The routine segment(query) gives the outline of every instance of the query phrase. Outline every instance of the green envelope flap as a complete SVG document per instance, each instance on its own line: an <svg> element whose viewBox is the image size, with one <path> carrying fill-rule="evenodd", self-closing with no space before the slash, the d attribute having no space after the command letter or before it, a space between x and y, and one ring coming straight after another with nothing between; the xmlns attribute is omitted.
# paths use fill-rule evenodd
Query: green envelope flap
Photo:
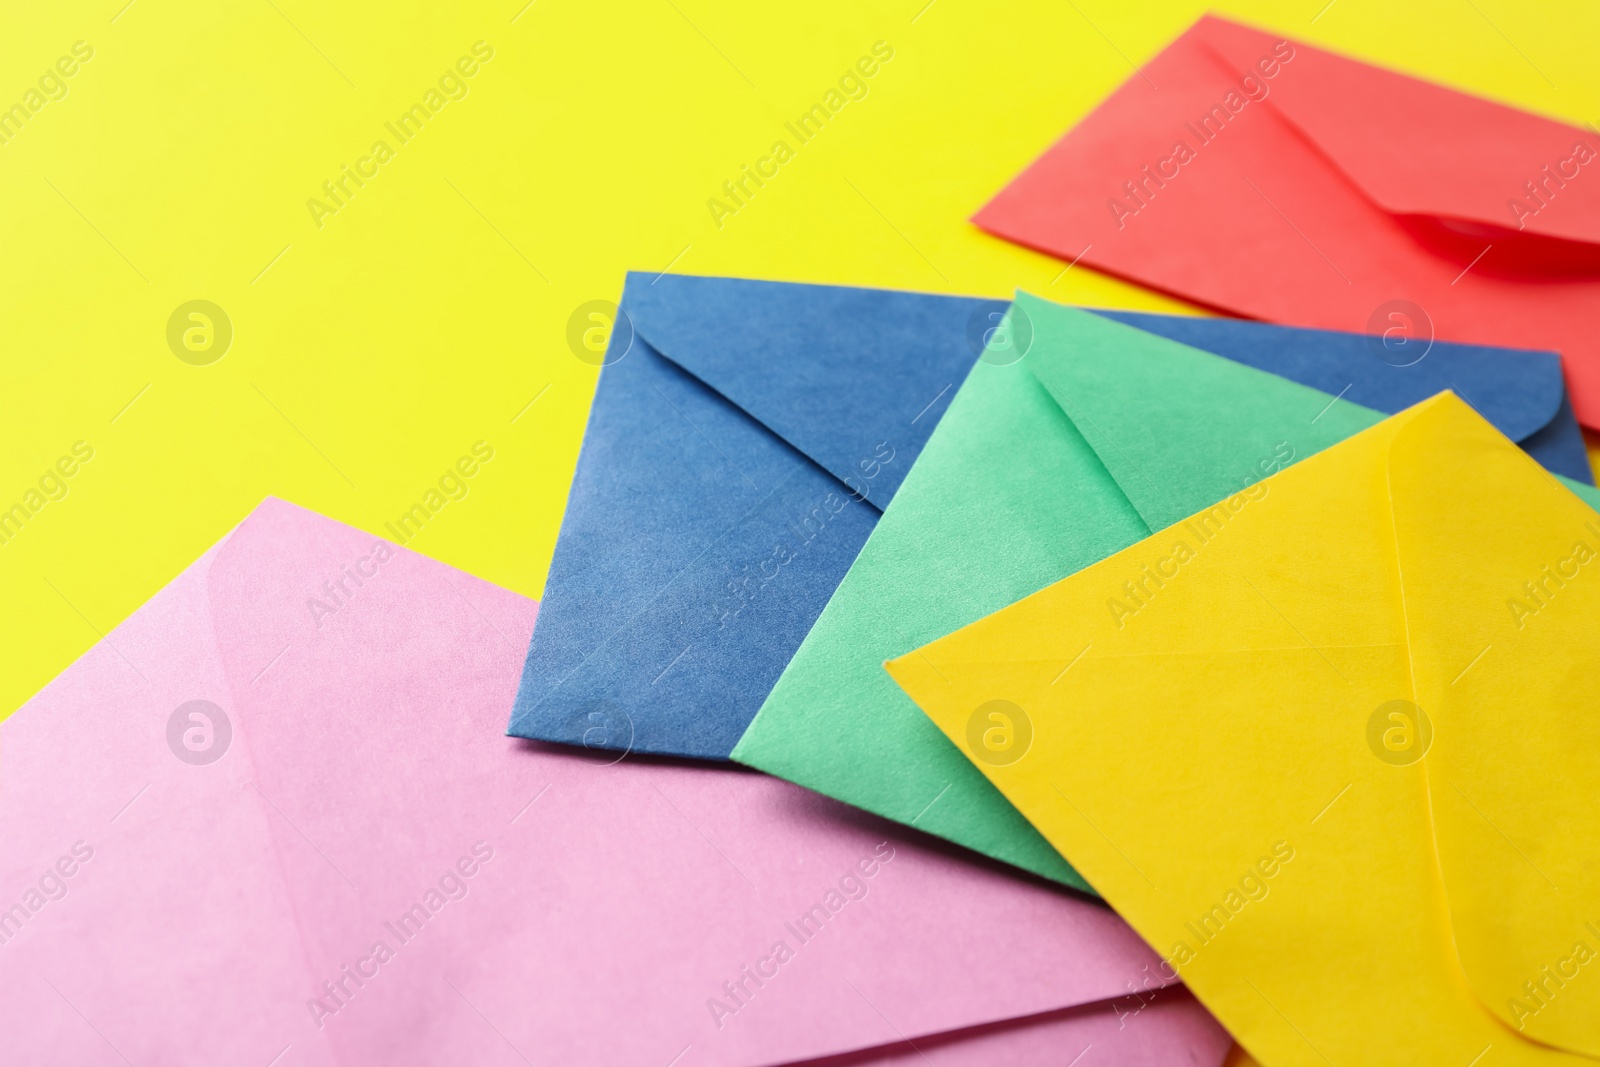
<svg viewBox="0 0 1600 1067"><path fill-rule="evenodd" d="M1017 305L1028 317L1033 339L1024 359L992 349L968 377L845 578L731 755L741 762L1072 887L1093 891L893 682L881 664L1000 609L1206 506L1238 492L1263 461L1295 462L1382 419L1380 414L1275 376L1084 312L1019 293Z"/></svg>
<svg viewBox="0 0 1600 1067"><path fill-rule="evenodd" d="M1088 885L892 682L881 663L994 611L1082 565L1078 543L1134 542L1149 532L1111 477L1042 386L1023 366L980 363L972 371L867 543L732 754L734 759L1080 889Z"/></svg>
<svg viewBox="0 0 1600 1067"><path fill-rule="evenodd" d="M1076 425L1152 531L1163 529L1252 484L1290 463L1369 427L1385 415L1239 362L1213 356L1109 319L1019 293L1012 314L1027 314L1035 340L1024 362Z"/></svg>

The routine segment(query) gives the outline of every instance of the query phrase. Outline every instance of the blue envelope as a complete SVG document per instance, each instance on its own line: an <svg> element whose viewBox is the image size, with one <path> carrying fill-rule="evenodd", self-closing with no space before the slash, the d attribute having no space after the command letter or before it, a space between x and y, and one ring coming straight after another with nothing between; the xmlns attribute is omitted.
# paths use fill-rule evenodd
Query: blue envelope
<svg viewBox="0 0 1600 1067"><path fill-rule="evenodd" d="M630 273L597 390L508 731L515 736L595 748L725 760L840 581L1008 305L1006 301L815 285ZM1368 337L1231 320L1100 311L1120 321L1390 413L1451 387L1551 470L1594 483L1555 354L1437 343L1409 367L1384 362Z"/></svg>
<svg viewBox="0 0 1600 1067"><path fill-rule="evenodd" d="M1550 471L1590 485L1595 484L1582 435L1567 394L1558 353L1440 342L1427 345L1411 340L1394 350L1374 336L1290 327L1240 320L1199 318L1088 309L1131 326L1264 370L1387 414L1396 413L1446 389L1452 390Z"/></svg>
<svg viewBox="0 0 1600 1067"><path fill-rule="evenodd" d="M725 760L831 595L981 351L981 338L1010 302L842 287L634 273L627 277L509 727L514 736L610 749Z"/></svg>

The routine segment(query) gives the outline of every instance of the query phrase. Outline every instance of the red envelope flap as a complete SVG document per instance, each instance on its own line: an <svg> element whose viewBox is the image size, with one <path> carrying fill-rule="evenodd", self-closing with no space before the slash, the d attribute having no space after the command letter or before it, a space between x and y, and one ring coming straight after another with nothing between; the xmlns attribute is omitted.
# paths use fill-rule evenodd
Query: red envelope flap
<svg viewBox="0 0 1600 1067"><path fill-rule="evenodd" d="M1284 39L1208 15L1172 48L1203 46L1240 82L1247 94L1266 101L1376 204L1394 215L1413 216L1423 238L1448 242L1452 235L1475 255L1487 240L1547 261L1554 255L1568 265L1594 265L1600 243L1600 135L1442 86L1289 41L1292 57L1266 78L1256 65Z"/></svg>
<svg viewBox="0 0 1600 1067"><path fill-rule="evenodd" d="M1407 187L1434 199L1395 200L1384 186L1372 192L1331 153L1352 151L1329 136L1322 145L1293 116L1301 111L1283 87L1299 84L1304 65L1317 83L1317 62L1359 82L1382 72L1258 32L1207 18L1153 58L984 205L972 221L998 236L1224 313L1274 322L1344 331L1382 332L1390 304L1424 309L1438 340L1544 348L1561 352L1574 409L1582 423L1600 429L1600 345L1591 329L1600 242L1578 238L1595 232L1575 229L1571 240L1516 226L1505 204L1524 178L1475 207L1414 177ZM1539 214L1540 225L1552 228L1580 213L1562 206L1600 182L1591 162ZM1426 149L1405 152L1407 165L1432 165ZM1449 141L1442 130L1426 130L1427 145ZM1386 110L1363 98L1367 119ZM1224 38L1226 57L1205 38ZM1503 166L1492 157L1474 170ZM1408 89L1435 91L1404 78Z"/></svg>

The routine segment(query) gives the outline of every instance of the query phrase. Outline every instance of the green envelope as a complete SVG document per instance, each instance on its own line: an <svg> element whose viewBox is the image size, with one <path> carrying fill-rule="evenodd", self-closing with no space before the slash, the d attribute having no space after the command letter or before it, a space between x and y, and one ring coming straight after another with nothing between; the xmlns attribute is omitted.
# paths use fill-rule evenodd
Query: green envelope
<svg viewBox="0 0 1600 1067"><path fill-rule="evenodd" d="M1265 372L1094 315L1019 293L1007 323L967 379L844 579L733 752L732 759L1083 891L1094 891L891 680L881 664L978 620L1379 421L1386 416ZM1600 507L1600 491L1562 478L1589 505Z"/></svg>

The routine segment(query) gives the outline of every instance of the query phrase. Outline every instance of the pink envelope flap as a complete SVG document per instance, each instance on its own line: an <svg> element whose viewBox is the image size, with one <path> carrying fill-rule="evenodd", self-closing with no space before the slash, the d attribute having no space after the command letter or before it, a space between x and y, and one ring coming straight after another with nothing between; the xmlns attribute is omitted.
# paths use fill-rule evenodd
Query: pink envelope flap
<svg viewBox="0 0 1600 1067"><path fill-rule="evenodd" d="M500 736L536 611L534 602L284 502L271 500L0 728L0 908L0 1006L7 1049L25 1062L300 1065L597 1063L772 1064L840 1054L1090 1004L1086 1034L1162 995L1171 1007L1145 1013L1128 1042L1219 1063L1228 1042L1204 1010L1162 980L1156 957L1105 907L1008 874L787 783L742 771L557 751ZM627 730L616 712L596 710L594 730ZM992 1049L1017 1047L1045 1032L1024 1027ZM955 1041L949 1056L978 1056L979 1045Z"/></svg>

